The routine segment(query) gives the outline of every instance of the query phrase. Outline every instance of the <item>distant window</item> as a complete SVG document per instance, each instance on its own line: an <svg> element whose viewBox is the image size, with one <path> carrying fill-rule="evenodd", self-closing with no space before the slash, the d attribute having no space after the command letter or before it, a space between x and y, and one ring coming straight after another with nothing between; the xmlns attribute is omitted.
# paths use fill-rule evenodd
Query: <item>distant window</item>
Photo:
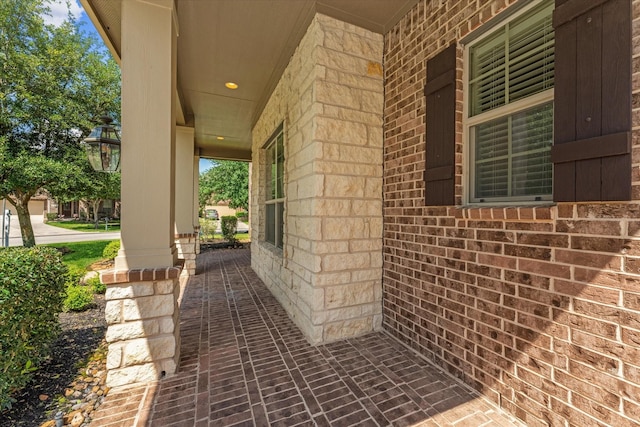
<svg viewBox="0 0 640 427"><path fill-rule="evenodd" d="M467 79L468 101L466 122L470 159L470 202L550 200L552 195L552 164L550 160L550 152L553 142L554 33L552 25L553 1L545 0L512 17L499 27L468 46L466 57L469 65Z"/></svg>
<svg viewBox="0 0 640 427"><path fill-rule="evenodd" d="M268 142L266 147L267 161L267 182L265 209L265 241L270 243L279 248L283 248L284 208L284 144L283 127L281 126Z"/></svg>

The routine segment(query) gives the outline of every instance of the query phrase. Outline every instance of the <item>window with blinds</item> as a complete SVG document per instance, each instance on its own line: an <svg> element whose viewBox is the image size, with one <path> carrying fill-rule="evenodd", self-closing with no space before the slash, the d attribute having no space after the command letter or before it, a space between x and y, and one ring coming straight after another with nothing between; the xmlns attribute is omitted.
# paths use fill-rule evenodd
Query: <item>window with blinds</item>
<svg viewBox="0 0 640 427"><path fill-rule="evenodd" d="M283 248L284 208L284 142L283 127L281 126L270 139L266 147L267 161L267 175L266 180L267 186L265 208L265 241L270 243L279 248Z"/></svg>
<svg viewBox="0 0 640 427"><path fill-rule="evenodd" d="M550 200L552 192L552 165L550 161L550 151L553 141L554 34L552 23L553 0L545 0L513 17L468 48L469 69L468 80L468 116L466 120L470 144L471 169L470 202L507 201L527 201Z"/></svg>

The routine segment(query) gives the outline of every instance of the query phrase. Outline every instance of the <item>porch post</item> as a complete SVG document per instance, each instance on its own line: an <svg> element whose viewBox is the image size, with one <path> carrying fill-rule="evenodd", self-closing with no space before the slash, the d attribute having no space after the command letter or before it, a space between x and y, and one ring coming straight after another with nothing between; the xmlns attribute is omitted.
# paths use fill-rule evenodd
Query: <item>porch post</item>
<svg viewBox="0 0 640 427"><path fill-rule="evenodd" d="M107 383L110 387L155 380L175 371L179 357L178 280L181 267L176 267L177 255L174 241L175 229L175 135L176 53L177 24L173 0L128 0L121 3L122 138L122 188L121 249L115 261L115 270L101 274L103 282L107 285L105 314L108 326L106 337L109 344L107 360Z"/></svg>
<svg viewBox="0 0 640 427"><path fill-rule="evenodd" d="M194 179L193 188L193 223L194 231L196 235L195 241L196 241L195 249L195 253L198 254L200 253L200 237L199 230L200 232L199 213L199 166L200 156L198 150L194 150L193 169L193 181Z"/></svg>
<svg viewBox="0 0 640 427"><path fill-rule="evenodd" d="M178 126L176 130L176 199L175 240L179 258L184 262L181 277L187 277L195 274L196 262L196 233L194 229L193 214L194 204L193 200L194 172L194 128Z"/></svg>

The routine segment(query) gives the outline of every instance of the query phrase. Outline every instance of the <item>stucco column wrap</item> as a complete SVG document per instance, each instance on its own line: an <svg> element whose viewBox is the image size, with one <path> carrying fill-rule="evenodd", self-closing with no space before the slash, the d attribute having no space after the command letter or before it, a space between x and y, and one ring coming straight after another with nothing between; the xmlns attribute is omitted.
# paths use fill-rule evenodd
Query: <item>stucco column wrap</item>
<svg viewBox="0 0 640 427"><path fill-rule="evenodd" d="M195 253L198 254L200 253L200 237L199 233L200 229L199 218L199 160L200 162L199 150L194 150L195 154L193 160L193 224L195 235Z"/></svg>
<svg viewBox="0 0 640 427"><path fill-rule="evenodd" d="M130 1L122 2L122 151L122 247L115 265L117 270L140 268L172 267L176 260L174 240L175 170L175 115L174 111L176 87L176 43L177 31L172 1Z"/></svg>
<svg viewBox="0 0 640 427"><path fill-rule="evenodd" d="M184 261L182 275L185 277L195 274L196 262L196 242L197 232L194 228L194 188L194 128L178 126L176 130L176 194L175 217L175 241L178 253L178 258Z"/></svg>

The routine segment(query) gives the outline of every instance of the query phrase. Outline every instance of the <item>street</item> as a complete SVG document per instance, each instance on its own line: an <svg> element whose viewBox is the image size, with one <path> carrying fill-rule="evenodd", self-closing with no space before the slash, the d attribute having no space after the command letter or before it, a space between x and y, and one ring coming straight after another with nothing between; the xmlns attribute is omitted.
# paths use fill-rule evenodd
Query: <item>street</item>
<svg viewBox="0 0 640 427"><path fill-rule="evenodd" d="M44 223L42 215L31 215L31 221L37 245L38 244L76 242L98 240L111 240L120 238L120 232L82 232L50 226ZM17 216L12 216L10 225L9 246L22 246L22 239Z"/></svg>

